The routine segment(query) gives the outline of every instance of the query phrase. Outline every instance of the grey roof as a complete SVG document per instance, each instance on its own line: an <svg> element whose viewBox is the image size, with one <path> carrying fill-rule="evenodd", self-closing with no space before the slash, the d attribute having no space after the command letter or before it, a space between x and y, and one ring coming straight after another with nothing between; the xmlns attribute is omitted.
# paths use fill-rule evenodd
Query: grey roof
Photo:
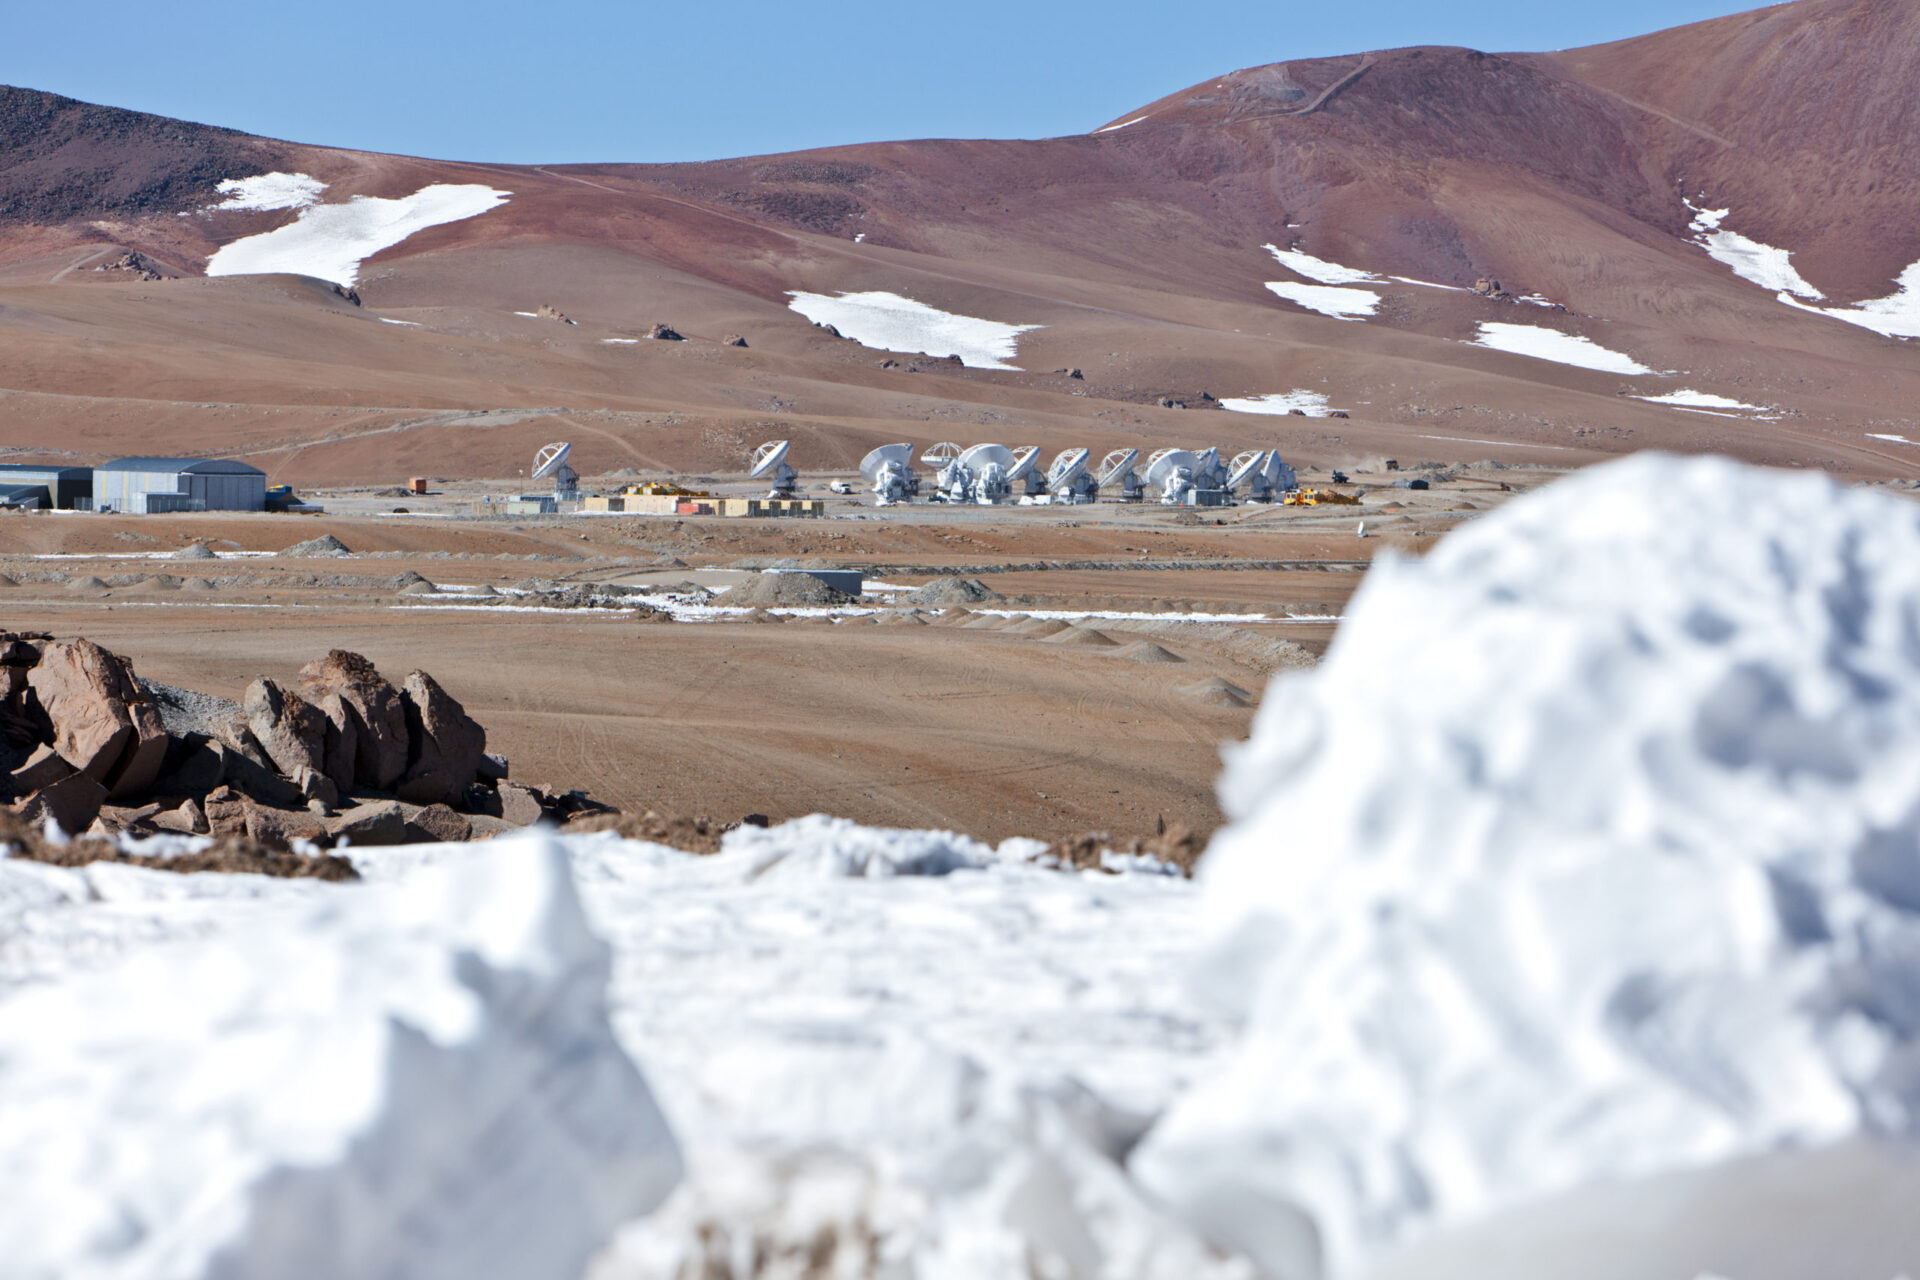
<svg viewBox="0 0 1920 1280"><path fill-rule="evenodd" d="M93 468L97 471L127 471L243 475L265 475L259 469L235 460L181 457L137 456L118 459Z"/></svg>
<svg viewBox="0 0 1920 1280"><path fill-rule="evenodd" d="M0 474L69 475L90 475L91 468L83 466L69 466L56 464L10 463L0 463Z"/></svg>

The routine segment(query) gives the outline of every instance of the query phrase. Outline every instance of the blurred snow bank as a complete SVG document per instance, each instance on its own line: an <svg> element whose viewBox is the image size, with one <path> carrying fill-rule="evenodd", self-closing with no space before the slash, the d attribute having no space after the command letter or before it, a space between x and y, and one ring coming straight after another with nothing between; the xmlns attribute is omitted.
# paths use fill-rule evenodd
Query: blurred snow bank
<svg viewBox="0 0 1920 1280"><path fill-rule="evenodd" d="M1727 462L1643 456L1578 474L1455 533L1423 561L1377 560L1323 666L1274 681L1247 745L1232 753L1221 793L1230 821L1201 867L1213 936L1205 991L1245 1025L1241 1046L1149 1134L1129 1162L1140 1182L1205 1234L1283 1279L1354 1274L1406 1241L1573 1189L1880 1135L1903 1144L1920 1134L1920 511L1908 502ZM1606 1240L1615 1278L1633 1237L1602 1217L1568 1240ZM1658 1212L1630 1220L1634 1233L1653 1233Z"/></svg>
<svg viewBox="0 0 1920 1280"><path fill-rule="evenodd" d="M644 1082L614 1040L605 1015L608 950L588 932L558 841L537 839L478 850L397 886L299 889L279 910L197 941L161 943L96 971L17 988L0 1005L0 1270L17 1277L452 1277L574 1275L615 1224L658 1205L680 1176L680 1155ZM196 906L238 909L279 892L255 877L177 876L109 865L70 871L0 860L0 904L10 934L69 917L120 885L126 898L162 908L147 923L165 936L163 895L187 906L203 890L232 889ZM125 947L130 938L108 922L100 934ZM85 950L85 935L67 932L70 948Z"/></svg>

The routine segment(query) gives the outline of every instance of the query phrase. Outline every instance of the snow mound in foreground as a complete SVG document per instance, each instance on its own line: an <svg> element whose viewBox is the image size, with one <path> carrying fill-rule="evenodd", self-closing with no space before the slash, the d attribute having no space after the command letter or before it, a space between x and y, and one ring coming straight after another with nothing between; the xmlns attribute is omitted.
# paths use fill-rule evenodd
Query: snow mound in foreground
<svg viewBox="0 0 1920 1280"><path fill-rule="evenodd" d="M1579 474L1453 535L1423 561L1378 560L1323 667L1274 681L1248 744L1232 753L1221 796L1230 820L1202 867L1215 933L1209 983L1248 1018L1241 1050L1173 1108L1130 1161L1136 1176L1215 1241L1242 1249L1277 1278L1348 1275L1412 1237L1573 1188L1875 1135L1920 1139L1920 510L1899 500L1727 462L1643 456Z"/></svg>
<svg viewBox="0 0 1920 1280"><path fill-rule="evenodd" d="M538 838L473 853L395 886L343 888L309 907L194 943L151 948L97 973L26 988L0 1001L0 1229L10 1277L385 1276L575 1275L614 1226L661 1203L680 1176L680 1154L645 1083L612 1037L605 1010L608 950L589 933L558 842Z"/></svg>

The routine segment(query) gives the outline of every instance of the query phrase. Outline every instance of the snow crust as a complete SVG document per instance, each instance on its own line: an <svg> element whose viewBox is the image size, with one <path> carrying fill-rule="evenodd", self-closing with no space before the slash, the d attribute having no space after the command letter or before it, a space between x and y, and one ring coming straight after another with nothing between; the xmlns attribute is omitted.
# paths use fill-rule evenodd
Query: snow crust
<svg viewBox="0 0 1920 1280"><path fill-rule="evenodd" d="M1378 293L1362 289L1302 284L1294 282L1266 282L1266 287L1277 296L1309 310L1341 320L1361 321L1375 314L1382 297Z"/></svg>
<svg viewBox="0 0 1920 1280"><path fill-rule="evenodd" d="M1920 338L1920 261L1905 268L1897 279L1895 292L1885 297L1861 303L1854 307L1813 307L1783 292L1777 298L1788 305L1873 330L1885 336L1905 339Z"/></svg>
<svg viewBox="0 0 1920 1280"><path fill-rule="evenodd" d="M506 202L511 193L480 184L432 184L409 196L391 199L358 195L343 203L273 206L301 208L297 220L274 230L236 240L220 248L208 259L207 276L249 275L286 272L311 276L345 286L355 285L363 260L428 228L476 217Z"/></svg>
<svg viewBox="0 0 1920 1280"><path fill-rule="evenodd" d="M1652 403L1684 407L1737 410L1756 413L1765 412L1763 407L1745 403L1729 397L1687 389L1663 394L1633 397Z"/></svg>
<svg viewBox="0 0 1920 1280"><path fill-rule="evenodd" d="M1129 1161L1135 1176L1186 1221L1286 1280L1355 1274L1403 1242L1576 1188L1879 1135L1909 1144L1920 1139L1920 521L1912 504L1807 475L1645 455L1580 473L1456 532L1423 560L1377 559L1322 667L1273 682L1247 745L1231 752L1220 795L1231 821L1201 864L1212 938L1197 987L1246 1024L1240 1047L1156 1127Z"/></svg>
<svg viewBox="0 0 1920 1280"><path fill-rule="evenodd" d="M894 293L882 291L829 295L792 291L790 308L816 324L830 324L844 336L873 349L936 357L959 356L965 366L976 368L1018 371L1014 364L1019 336L1045 326L1010 324L951 313Z"/></svg>
<svg viewBox="0 0 1920 1280"><path fill-rule="evenodd" d="M10 991L0 1001L0 1251L9 1277L88 1278L574 1275L614 1225L661 1202L680 1176L680 1155L644 1082L613 1039L603 1008L609 953L588 931L559 846L544 839L463 852L461 861L386 891L220 875L177 876L107 863L72 871L0 859L1 980Z"/></svg>
<svg viewBox="0 0 1920 1280"><path fill-rule="evenodd" d="M1495 322L1482 322L1474 345L1590 370L1634 376L1649 375L1658 372L1627 355L1606 348L1585 337L1540 326Z"/></svg>
<svg viewBox="0 0 1920 1280"><path fill-rule="evenodd" d="M1234 398L1223 398L1220 402L1222 409L1245 413L1287 416L1298 410L1310 417L1326 417L1332 412L1328 395L1308 390L1297 389L1289 392Z"/></svg>
<svg viewBox="0 0 1920 1280"><path fill-rule="evenodd" d="M1150 117L1144 115L1096 129L1093 133L1097 134L1120 130L1141 122Z"/></svg>
<svg viewBox="0 0 1920 1280"><path fill-rule="evenodd" d="M1383 281L1383 277L1368 271L1348 267L1318 258L1297 250L1283 250L1272 244L1262 246L1279 262L1293 272L1317 283L1328 285L1341 285Z"/></svg>
<svg viewBox="0 0 1920 1280"><path fill-rule="evenodd" d="M1813 300L1821 299L1824 295L1801 276L1791 263L1791 252L1773 247L1725 229L1721 226L1732 210L1705 210L1688 203L1687 207L1696 213L1691 228L1695 234L1694 240L1715 260L1726 265L1742 278L1778 293Z"/></svg>
<svg viewBox="0 0 1920 1280"><path fill-rule="evenodd" d="M304 208L317 202L327 185L305 174L277 172L241 179L229 179L216 184L215 191L227 197L224 201L204 207L203 212L251 210L259 211Z"/></svg>

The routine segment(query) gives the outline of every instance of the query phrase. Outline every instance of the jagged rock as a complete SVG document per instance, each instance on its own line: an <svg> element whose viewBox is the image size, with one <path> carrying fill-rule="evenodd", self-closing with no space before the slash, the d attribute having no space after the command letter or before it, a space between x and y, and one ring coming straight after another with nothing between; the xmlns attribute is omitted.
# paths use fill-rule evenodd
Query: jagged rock
<svg viewBox="0 0 1920 1280"><path fill-rule="evenodd" d="M529 787L509 782L501 785L498 789L501 807L500 816L503 820L521 827L532 825L548 817L548 806L544 803L541 793Z"/></svg>
<svg viewBox="0 0 1920 1280"><path fill-rule="evenodd" d="M406 822L406 838L412 842L462 842L470 839L473 833L473 825L469 818L444 804L436 804L418 808Z"/></svg>
<svg viewBox="0 0 1920 1280"><path fill-rule="evenodd" d="M728 334L722 340L722 345L731 347L744 348L748 347L748 341L740 334Z"/></svg>
<svg viewBox="0 0 1920 1280"><path fill-rule="evenodd" d="M276 848L289 849L297 839L318 843L323 842L328 835L325 822L311 813L274 808L245 802L242 807L245 834L258 843Z"/></svg>
<svg viewBox="0 0 1920 1280"><path fill-rule="evenodd" d="M320 711L295 693L283 689L271 679L261 675L249 685L242 702L249 729L276 770L287 777L293 777L303 768L324 773L327 719Z"/></svg>
<svg viewBox="0 0 1920 1280"><path fill-rule="evenodd" d="M310 809L330 812L339 800L340 791L336 783L322 771L302 766L289 780Z"/></svg>
<svg viewBox="0 0 1920 1280"><path fill-rule="evenodd" d="M415 804L449 803L461 797L477 778L485 748L485 731L426 672L415 670L404 679L410 764L397 792L402 799Z"/></svg>
<svg viewBox="0 0 1920 1280"><path fill-rule="evenodd" d="M75 772L74 768L49 745L39 743L25 762L11 772L10 777L13 795L27 795L52 785Z"/></svg>
<svg viewBox="0 0 1920 1280"><path fill-rule="evenodd" d="M508 758L501 754L491 753L483 753L478 767L479 777L497 781L508 778L510 769Z"/></svg>
<svg viewBox="0 0 1920 1280"><path fill-rule="evenodd" d="M226 748L222 755L225 783L240 793L266 804L287 807L299 804L304 799L299 788L272 768L245 752ZM249 732L247 739L256 751L260 750Z"/></svg>
<svg viewBox="0 0 1920 1280"><path fill-rule="evenodd" d="M646 335L649 339L671 341L685 341L684 336L669 326L663 323L655 323Z"/></svg>
<svg viewBox="0 0 1920 1280"><path fill-rule="evenodd" d="M556 308L549 304L542 304L536 308L536 314L538 318L554 321L568 325L575 325L576 323Z"/></svg>
<svg viewBox="0 0 1920 1280"><path fill-rule="evenodd" d="M341 788L361 787L391 792L408 772L410 735L405 699L364 656L337 648L301 669L303 693L329 720L324 749L325 771Z"/></svg>
<svg viewBox="0 0 1920 1280"><path fill-rule="evenodd" d="M28 684L53 729L53 746L67 762L106 786L113 797L132 795L148 788L158 775L167 749L167 736L159 716L125 660L84 639L49 642L28 677Z"/></svg>
<svg viewBox="0 0 1920 1280"><path fill-rule="evenodd" d="M337 840L346 840L355 845L365 846L402 844L407 842L407 820L399 803L392 801L374 801L343 811L327 824L328 831Z"/></svg>
<svg viewBox="0 0 1920 1280"><path fill-rule="evenodd" d="M108 797L107 787L87 773L75 772L35 792L18 809L21 818L34 828L40 828L49 820L55 822L64 833L77 834L84 832L92 825Z"/></svg>
<svg viewBox="0 0 1920 1280"><path fill-rule="evenodd" d="M832 337L838 339L843 337L840 331L834 325L827 323L816 323L815 327L822 330Z"/></svg>
<svg viewBox="0 0 1920 1280"><path fill-rule="evenodd" d="M199 804L189 798L175 809L162 811L154 815L152 821L160 829L184 834L208 834L211 828L205 813Z"/></svg>

